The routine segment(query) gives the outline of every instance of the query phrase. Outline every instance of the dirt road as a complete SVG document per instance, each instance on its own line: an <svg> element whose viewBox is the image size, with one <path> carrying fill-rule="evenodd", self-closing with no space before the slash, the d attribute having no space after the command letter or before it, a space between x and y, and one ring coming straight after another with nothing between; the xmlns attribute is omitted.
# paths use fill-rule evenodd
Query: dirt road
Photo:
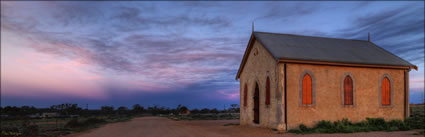
<svg viewBox="0 0 425 137"><path fill-rule="evenodd" d="M393 137L414 136L415 131L395 132L375 132L363 133L341 134L315 134L301 135L288 133L278 134L270 129L249 127L245 126L222 126L231 123L239 123L239 120L210 120L188 121L176 121L160 117L140 117L127 122L109 124L93 130L81 133L68 135L67 137L226 137L243 136L247 137L260 136L282 136L286 137L297 136L305 136L340 137L340 136L345 137L368 136L375 137Z"/></svg>

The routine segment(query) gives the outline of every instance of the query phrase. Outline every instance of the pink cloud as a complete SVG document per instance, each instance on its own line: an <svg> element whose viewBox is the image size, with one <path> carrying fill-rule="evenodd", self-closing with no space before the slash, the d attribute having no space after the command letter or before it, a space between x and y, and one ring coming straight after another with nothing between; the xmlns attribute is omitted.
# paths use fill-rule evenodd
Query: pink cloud
<svg viewBox="0 0 425 137"><path fill-rule="evenodd" d="M239 88L232 88L228 89L224 89L216 91L216 92L218 95L217 99L218 98L223 98L227 100L239 100L240 97Z"/></svg>
<svg viewBox="0 0 425 137"><path fill-rule="evenodd" d="M77 60L64 59L56 58L51 55L40 53L28 48L15 46L11 46L7 44L2 45L2 70L1 74L2 82L2 94L6 95L21 96L36 96L53 94L57 94L81 97L93 98L98 99L105 98L105 94L102 92L104 87L101 87L103 77L94 73L90 73L89 71L93 67L82 63ZM30 89L38 89L33 91ZM4 56L3 52L7 54ZM26 41L22 41L21 43Z"/></svg>

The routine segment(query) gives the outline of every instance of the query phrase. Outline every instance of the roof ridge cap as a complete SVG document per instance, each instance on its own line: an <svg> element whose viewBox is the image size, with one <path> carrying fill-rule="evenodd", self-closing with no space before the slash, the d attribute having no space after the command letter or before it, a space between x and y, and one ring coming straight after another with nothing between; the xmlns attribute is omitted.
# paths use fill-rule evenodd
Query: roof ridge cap
<svg viewBox="0 0 425 137"><path fill-rule="evenodd" d="M266 33L270 34L283 35L295 36L304 37L318 38L329 39L345 40L355 41L368 42L370 41L365 40L353 39L337 38L328 37L316 36L301 35L295 34L282 33L270 32L254 31L254 33Z"/></svg>

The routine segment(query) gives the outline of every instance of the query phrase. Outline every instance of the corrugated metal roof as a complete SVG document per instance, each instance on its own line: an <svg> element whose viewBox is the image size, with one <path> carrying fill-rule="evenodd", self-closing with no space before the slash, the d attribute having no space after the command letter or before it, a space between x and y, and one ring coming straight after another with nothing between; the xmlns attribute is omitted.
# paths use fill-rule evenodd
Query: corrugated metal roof
<svg viewBox="0 0 425 137"><path fill-rule="evenodd" d="M261 32L254 32L255 37L265 46L276 59L290 59L301 60L320 61L335 62L348 63L363 64L384 65L407 66L415 66L369 41L359 40L354 40L330 38L306 36Z"/></svg>

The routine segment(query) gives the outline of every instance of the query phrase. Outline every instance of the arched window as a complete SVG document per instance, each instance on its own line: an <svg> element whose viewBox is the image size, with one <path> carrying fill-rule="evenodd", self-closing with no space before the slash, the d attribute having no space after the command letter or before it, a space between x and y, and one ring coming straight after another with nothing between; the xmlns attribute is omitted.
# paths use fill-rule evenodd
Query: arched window
<svg viewBox="0 0 425 137"><path fill-rule="evenodd" d="M244 106L247 106L247 93L248 95L247 91L248 89L247 88L247 84L245 84L244 91L244 97L243 102L244 100L243 104L244 102Z"/></svg>
<svg viewBox="0 0 425 137"><path fill-rule="evenodd" d="M313 100L312 95L312 79L310 75L309 74L305 74L302 81L302 104L304 105L308 105L312 104Z"/></svg>
<svg viewBox="0 0 425 137"><path fill-rule="evenodd" d="M266 82L266 103L265 101L266 105L270 105L270 81L269 77L267 77Z"/></svg>
<svg viewBox="0 0 425 137"><path fill-rule="evenodd" d="M353 81L351 77L347 75L344 80L344 105L353 105Z"/></svg>
<svg viewBox="0 0 425 137"><path fill-rule="evenodd" d="M382 79L381 88L381 101L382 105L391 105L391 84L389 79L387 78L389 77L385 77Z"/></svg>

